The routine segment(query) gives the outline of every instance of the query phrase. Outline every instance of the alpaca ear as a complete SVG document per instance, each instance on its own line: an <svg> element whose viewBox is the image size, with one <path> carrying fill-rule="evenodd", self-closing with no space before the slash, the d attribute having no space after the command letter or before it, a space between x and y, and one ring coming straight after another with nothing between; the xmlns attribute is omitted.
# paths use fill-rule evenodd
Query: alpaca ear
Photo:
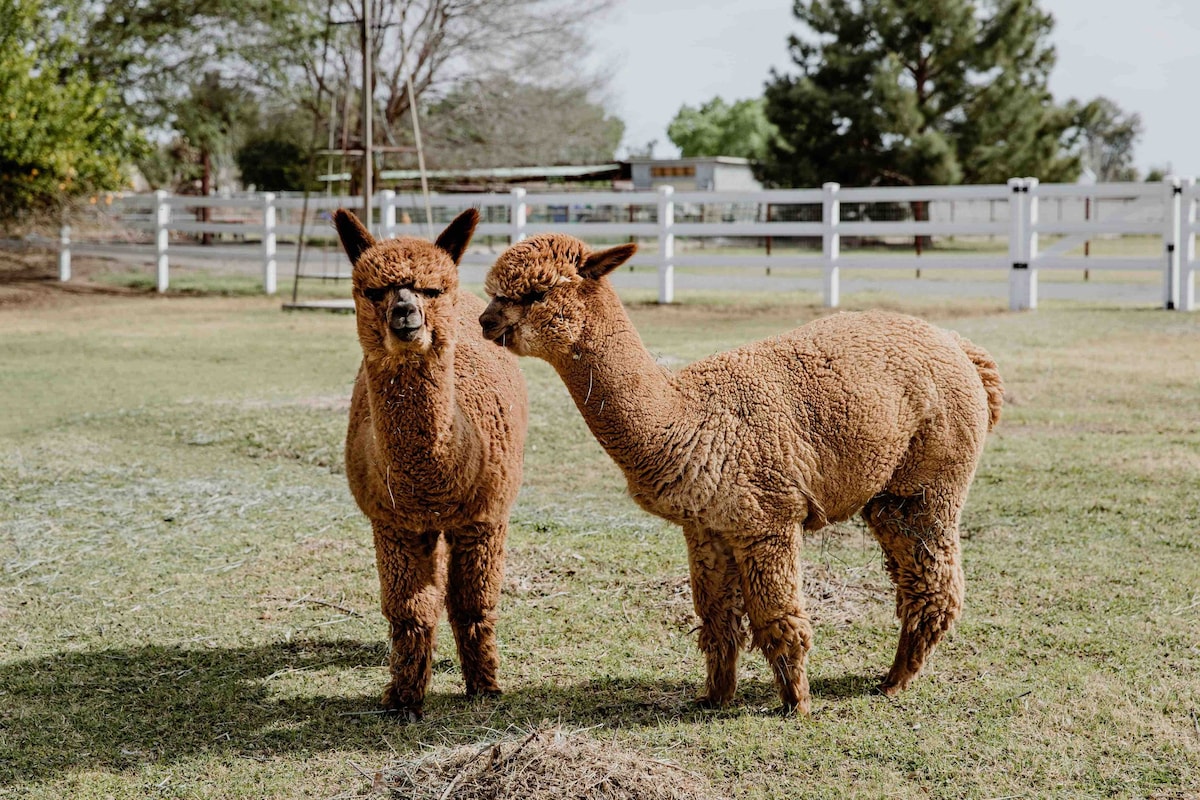
<svg viewBox="0 0 1200 800"><path fill-rule="evenodd" d="M357 262L362 253L374 245L375 241L353 212L343 208L339 208L333 212L333 220L343 247L349 258L352 265Z"/></svg>
<svg viewBox="0 0 1200 800"><path fill-rule="evenodd" d="M610 273L623 264L636 253L638 246L634 243L627 243L589 254L578 270L579 275L587 279L596 280Z"/></svg>
<svg viewBox="0 0 1200 800"><path fill-rule="evenodd" d="M435 245L450 255L455 265L459 264L472 238L475 228L479 221L479 211L474 208L469 208L456 217L437 238Z"/></svg>

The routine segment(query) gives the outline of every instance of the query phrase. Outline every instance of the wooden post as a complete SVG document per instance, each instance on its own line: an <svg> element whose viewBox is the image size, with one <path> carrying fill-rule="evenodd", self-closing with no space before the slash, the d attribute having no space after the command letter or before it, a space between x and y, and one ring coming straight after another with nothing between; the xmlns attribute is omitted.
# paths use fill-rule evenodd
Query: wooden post
<svg viewBox="0 0 1200 800"><path fill-rule="evenodd" d="M659 260L658 269L658 303L663 304L674 303L674 263L674 207L672 186L658 186L657 213L659 230L658 235Z"/></svg>
<svg viewBox="0 0 1200 800"><path fill-rule="evenodd" d="M156 190L154 194L155 245L156 251L156 284L158 293L164 293L168 290L169 280L169 269L167 252L169 239L168 227L170 220L170 207L168 203L168 193L164 190Z"/></svg>
<svg viewBox="0 0 1200 800"><path fill-rule="evenodd" d="M1028 242L1027 234L1030 223L1028 216L1028 187L1025 179L1013 178L1008 181L1010 189L1009 209L1010 219L1009 248L1010 264L1010 311L1029 310L1036 307L1036 298L1031 294L1030 271L1030 254L1027 248Z"/></svg>
<svg viewBox="0 0 1200 800"><path fill-rule="evenodd" d="M275 194L268 192L263 195L263 288L266 295L275 295L277 288L276 225Z"/></svg>
<svg viewBox="0 0 1200 800"><path fill-rule="evenodd" d="M1180 259L1179 244L1181 228L1181 213L1182 185L1176 176L1167 176L1163 178L1164 216L1163 244L1166 262L1163 283L1163 307L1167 310L1177 310L1180 305Z"/></svg>
<svg viewBox="0 0 1200 800"><path fill-rule="evenodd" d="M362 0L362 24L361 35L363 80L362 103L363 172L362 183L363 207L362 221L367 230L372 230L373 168L373 58L372 25L370 0Z"/></svg>
<svg viewBox="0 0 1200 800"><path fill-rule="evenodd" d="M824 228L822 237L824 264L824 282L823 289L825 306L832 309L840 306L840 235L839 231L840 217L840 202L838 195L840 184L833 182L823 184L822 221Z"/></svg>
<svg viewBox="0 0 1200 800"><path fill-rule="evenodd" d="M70 228L64 221L60 229L59 250L59 280L62 282L68 282L71 278Z"/></svg>
<svg viewBox="0 0 1200 800"><path fill-rule="evenodd" d="M1195 191L1195 177L1180 178L1180 213L1179 220L1180 230L1177 250L1180 264L1179 310L1191 312L1196 310L1195 290L1196 254L1196 236L1194 232L1197 210L1197 197Z"/></svg>
<svg viewBox="0 0 1200 800"><path fill-rule="evenodd" d="M380 238L396 238L396 192L392 190L383 190L380 194L381 201L380 206Z"/></svg>
<svg viewBox="0 0 1200 800"><path fill-rule="evenodd" d="M510 239L510 245L525 239L525 229L527 218L526 189L517 186L510 191L510 222L511 226Z"/></svg>

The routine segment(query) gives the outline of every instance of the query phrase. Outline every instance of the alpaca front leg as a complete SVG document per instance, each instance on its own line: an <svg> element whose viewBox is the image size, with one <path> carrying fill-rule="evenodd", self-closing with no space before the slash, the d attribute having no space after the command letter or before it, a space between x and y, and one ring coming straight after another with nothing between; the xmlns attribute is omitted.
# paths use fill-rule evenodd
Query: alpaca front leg
<svg viewBox="0 0 1200 800"><path fill-rule="evenodd" d="M806 670L807 656L812 644L812 625L804 608L801 593L798 535L793 527L785 532L749 537L735 547L735 555L740 573L742 593L752 632L754 646L761 649L772 669L785 712L809 713L811 702Z"/></svg>
<svg viewBox="0 0 1200 800"><path fill-rule="evenodd" d="M495 634L496 614L504 571L506 523L495 525L481 524L447 533L449 545L449 571L446 602L449 619L455 637L465 682L467 696L485 695L494 696L502 693L497 680L499 657Z"/></svg>
<svg viewBox="0 0 1200 800"><path fill-rule="evenodd" d="M688 549L690 577L695 610L701 621L698 644L706 659L707 675L705 693L696 699L704 707L723 707L731 701L736 691L738 662L745 639L742 623L743 611L737 566L729 546L717 533L700 529L684 528Z"/></svg>
<svg viewBox="0 0 1200 800"><path fill-rule="evenodd" d="M442 607L445 576L437 534L395 531L375 525L376 560L380 579L382 613L389 622L391 643L389 659L390 680L383 693L382 703L385 708L399 712L410 722L423 716L423 703L432 674L432 660L437 622Z"/></svg>

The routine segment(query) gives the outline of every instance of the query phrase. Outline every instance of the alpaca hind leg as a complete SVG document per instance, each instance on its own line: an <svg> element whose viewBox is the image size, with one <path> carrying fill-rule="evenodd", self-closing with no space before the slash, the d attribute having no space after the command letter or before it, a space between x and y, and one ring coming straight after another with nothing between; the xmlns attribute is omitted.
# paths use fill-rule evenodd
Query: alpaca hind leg
<svg viewBox="0 0 1200 800"><path fill-rule="evenodd" d="M467 695L499 695L501 690L497 680L499 657L495 635L496 611L499 600L504 569L506 524L488 525L483 524L446 533L449 544L449 564L446 603L450 623L454 633L463 673Z"/></svg>
<svg viewBox="0 0 1200 800"><path fill-rule="evenodd" d="M754 646L761 649L771 667L785 711L808 714L810 710L810 693L806 670L807 657L812 645L812 626L802 601L799 555L799 534L793 525L772 535L758 535L736 544L734 551L740 574L743 599L750 622Z"/></svg>
<svg viewBox="0 0 1200 800"><path fill-rule="evenodd" d="M881 691L890 696L906 688L922 669L927 658L961 613L964 591L964 582L957 524L959 503L937 502L928 491L925 496L901 498L884 494L873 499L864 510L864 515L884 551L886 568L896 588L896 612L901 629L893 665L881 684Z"/></svg>
<svg viewBox="0 0 1200 800"><path fill-rule="evenodd" d="M744 615L737 566L729 546L718 534L700 529L685 529L694 606L700 619L699 646L706 658L707 676L704 694L696 699L699 704L710 707L720 707L730 703L736 691L738 660L746 638L742 622Z"/></svg>
<svg viewBox="0 0 1200 800"><path fill-rule="evenodd" d="M391 645L389 658L390 680L383 693L382 702L385 708L399 712L411 721L421 718L424 699L432 674L432 660L437 622L442 607L445 576L442 550L438 545L438 535L394 531L375 525L376 558L381 587L381 609L390 626Z"/></svg>

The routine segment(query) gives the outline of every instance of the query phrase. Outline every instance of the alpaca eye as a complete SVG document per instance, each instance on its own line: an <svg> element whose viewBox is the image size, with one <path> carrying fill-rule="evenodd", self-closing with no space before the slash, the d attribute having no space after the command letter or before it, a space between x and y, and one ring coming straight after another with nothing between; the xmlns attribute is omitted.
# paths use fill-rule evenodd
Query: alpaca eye
<svg viewBox="0 0 1200 800"><path fill-rule="evenodd" d="M546 292L533 292L524 296L523 301L524 303L529 304L540 302L544 299Z"/></svg>
<svg viewBox="0 0 1200 800"><path fill-rule="evenodd" d="M386 298L388 289L384 288L368 288L362 290L362 294L370 301L376 303L383 301Z"/></svg>
<svg viewBox="0 0 1200 800"><path fill-rule="evenodd" d="M435 288L428 288L417 290L422 294L427 297L432 299L440 296L443 294L443 290Z"/></svg>

